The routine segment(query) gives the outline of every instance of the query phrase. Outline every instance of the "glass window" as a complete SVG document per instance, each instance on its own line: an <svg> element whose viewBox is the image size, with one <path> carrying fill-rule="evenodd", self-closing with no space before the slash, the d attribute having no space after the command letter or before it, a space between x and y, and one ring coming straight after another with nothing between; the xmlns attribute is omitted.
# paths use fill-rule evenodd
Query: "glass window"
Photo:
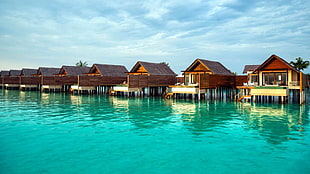
<svg viewBox="0 0 310 174"><path fill-rule="evenodd" d="M185 74L185 83L184 81L185 85L187 85L189 84L189 74Z"/></svg>
<svg viewBox="0 0 310 174"><path fill-rule="evenodd" d="M282 82L281 85L287 85L287 73L283 73L281 74L282 78Z"/></svg>
<svg viewBox="0 0 310 174"><path fill-rule="evenodd" d="M275 80L274 73L270 73L268 74L269 78L269 84L271 85L275 85Z"/></svg>
<svg viewBox="0 0 310 174"><path fill-rule="evenodd" d="M263 73L263 85L287 85L287 73Z"/></svg>
<svg viewBox="0 0 310 174"><path fill-rule="evenodd" d="M198 74L192 74L191 83L194 84L198 83Z"/></svg>
<svg viewBox="0 0 310 174"><path fill-rule="evenodd" d="M251 75L250 78L251 76L250 82L254 83L257 82L258 82L258 75L254 74L256 75Z"/></svg>
<svg viewBox="0 0 310 174"><path fill-rule="evenodd" d="M268 77L268 73L264 73L263 76L263 85L267 85L266 84L268 85L269 78Z"/></svg>

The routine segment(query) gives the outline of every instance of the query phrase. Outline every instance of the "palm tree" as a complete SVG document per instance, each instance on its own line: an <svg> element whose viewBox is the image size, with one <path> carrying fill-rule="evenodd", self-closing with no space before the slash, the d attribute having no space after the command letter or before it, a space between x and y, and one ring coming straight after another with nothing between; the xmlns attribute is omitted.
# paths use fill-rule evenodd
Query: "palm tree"
<svg viewBox="0 0 310 174"><path fill-rule="evenodd" d="M169 64L170 63L164 62L160 62L161 64L165 64L170 67Z"/></svg>
<svg viewBox="0 0 310 174"><path fill-rule="evenodd" d="M83 67L85 67L89 64L85 61L86 62L82 62L80 59L80 61L76 63L76 66Z"/></svg>
<svg viewBox="0 0 310 174"><path fill-rule="evenodd" d="M303 70L307 68L309 65L309 61L304 61L303 58L299 57L297 59L296 57L296 62L292 61L289 63L292 65L297 69L299 70Z"/></svg>

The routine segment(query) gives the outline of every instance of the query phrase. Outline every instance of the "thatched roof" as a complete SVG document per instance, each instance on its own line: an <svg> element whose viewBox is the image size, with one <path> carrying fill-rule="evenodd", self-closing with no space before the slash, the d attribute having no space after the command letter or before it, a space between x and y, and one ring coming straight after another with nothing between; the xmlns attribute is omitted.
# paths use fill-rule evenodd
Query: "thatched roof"
<svg viewBox="0 0 310 174"><path fill-rule="evenodd" d="M69 76L76 76L80 75L78 76L84 75L89 72L90 67L86 67L74 66L62 66L62 68L60 70L58 74L61 74Z"/></svg>
<svg viewBox="0 0 310 174"><path fill-rule="evenodd" d="M204 65L205 67L211 71L212 71L213 74L224 75L235 75L223 65L220 62L207 60L201 59L196 59L185 71L185 72L189 72L194 71L195 68L200 64Z"/></svg>
<svg viewBox="0 0 310 174"><path fill-rule="evenodd" d="M135 73L141 66L146 70L148 74L153 75L162 75L175 76L177 75L167 64L163 63L154 63L138 61L131 70L130 73Z"/></svg>
<svg viewBox="0 0 310 174"><path fill-rule="evenodd" d="M243 72L243 73L247 73L249 71L253 71L257 69L255 68L257 68L261 65L245 65Z"/></svg>
<svg viewBox="0 0 310 174"><path fill-rule="evenodd" d="M9 71L1 71L0 74L1 77L8 76L9 76Z"/></svg>
<svg viewBox="0 0 310 174"><path fill-rule="evenodd" d="M10 70L9 72L9 76L15 77L20 75L21 74L21 70Z"/></svg>
<svg viewBox="0 0 310 174"><path fill-rule="evenodd" d="M21 76L30 77L37 73L37 69L33 69L23 68L21 71L21 75L20 73Z"/></svg>
<svg viewBox="0 0 310 174"><path fill-rule="evenodd" d="M101 76L118 77L125 77L127 76L126 72L128 72L127 68L125 66L119 65L115 65L99 64L95 64L90 68L89 73L90 74L96 73L97 70Z"/></svg>
<svg viewBox="0 0 310 174"><path fill-rule="evenodd" d="M60 68L56 68L44 67L39 67L38 72L37 70L37 75L48 76L55 76L55 74L58 74L60 70Z"/></svg>

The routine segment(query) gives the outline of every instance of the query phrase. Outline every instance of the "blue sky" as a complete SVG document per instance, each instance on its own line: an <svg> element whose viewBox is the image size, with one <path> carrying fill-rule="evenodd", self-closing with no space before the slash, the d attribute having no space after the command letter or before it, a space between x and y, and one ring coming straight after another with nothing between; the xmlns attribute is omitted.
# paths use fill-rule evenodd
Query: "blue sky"
<svg viewBox="0 0 310 174"><path fill-rule="evenodd" d="M185 70L196 58L218 61L222 63L233 72L242 73L243 67L247 64L261 64L274 53L289 62L297 57L302 57L308 61L310 57L310 1L296 0L283 0L263 1L249 0L245 1L229 0L213 0L208 1L198 0L186 1L174 0L170 1L158 0L131 1L115 0L111 1L97 0L77 0L73 1L61 0L0 0L0 57L1 61L0 70L28 68L37 68L41 66L59 67L63 65L73 65L80 60L87 61L89 65L95 63L124 65L130 70L136 61L163 62L168 62L172 69L179 74L181 70ZM310 73L309 68L303 72Z"/></svg>

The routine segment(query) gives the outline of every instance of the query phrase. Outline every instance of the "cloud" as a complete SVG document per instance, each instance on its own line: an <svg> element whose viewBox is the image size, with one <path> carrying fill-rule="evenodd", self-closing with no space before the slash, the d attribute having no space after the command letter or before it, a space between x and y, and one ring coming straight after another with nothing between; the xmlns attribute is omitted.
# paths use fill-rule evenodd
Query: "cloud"
<svg viewBox="0 0 310 174"><path fill-rule="evenodd" d="M218 59L234 71L241 72L244 65L262 62L272 54L276 54L288 60L292 60L296 57L309 57L310 22L310 2L298 1L291 2L281 1L245 1L227 0L205 1L196 0L189 2L175 0L169 1L125 1L117 0L105 2L101 1L77 1L73 2L56 0L58 1L26 1L0 1L0 41L1 59L13 60L29 60L35 68L47 62L54 66L65 64L74 64L77 59L86 58L91 62L124 64L130 67L139 59L157 62L164 61L169 62L171 67L177 72L186 68L195 58ZM8 69L11 64L0 65L0 69ZM22 68L24 61L13 65ZM235 66L234 61L239 63Z"/></svg>

